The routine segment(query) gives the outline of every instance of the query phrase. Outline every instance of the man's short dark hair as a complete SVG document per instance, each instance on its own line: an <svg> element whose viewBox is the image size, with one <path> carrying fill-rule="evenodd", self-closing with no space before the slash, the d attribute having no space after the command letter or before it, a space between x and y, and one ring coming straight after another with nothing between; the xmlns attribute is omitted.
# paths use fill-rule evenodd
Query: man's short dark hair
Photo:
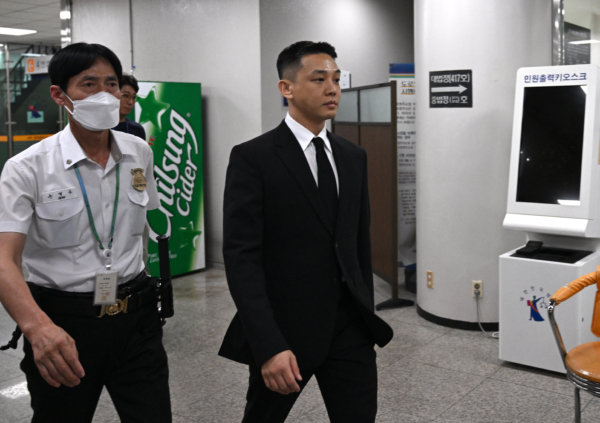
<svg viewBox="0 0 600 423"><path fill-rule="evenodd" d="M121 86L122 67L118 57L108 48L99 44L90 44L81 42L70 45L62 49L52 57L48 70L52 85L58 85L64 93L66 91L69 80L73 77L93 66L98 59L102 59L109 63L113 68Z"/></svg>
<svg viewBox="0 0 600 423"><path fill-rule="evenodd" d="M279 78L284 80L284 75L288 76L288 79L294 80L297 72L301 67L301 61L304 56L316 54L326 54L336 59L337 55L334 47L328 43L324 42L299 41L285 48L279 55L277 61L277 67ZM291 71L294 74L290 75Z"/></svg>
<svg viewBox="0 0 600 423"><path fill-rule="evenodd" d="M138 80L132 75L124 74L122 76L120 87L122 88L127 85L132 87L136 93L136 95L139 90Z"/></svg>

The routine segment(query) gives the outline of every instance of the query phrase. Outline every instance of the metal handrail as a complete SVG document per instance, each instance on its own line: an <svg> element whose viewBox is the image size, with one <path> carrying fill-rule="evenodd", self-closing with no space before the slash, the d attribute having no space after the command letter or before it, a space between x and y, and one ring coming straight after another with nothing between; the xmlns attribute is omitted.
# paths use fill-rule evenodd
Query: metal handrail
<svg viewBox="0 0 600 423"><path fill-rule="evenodd" d="M13 67L13 69L15 69L21 65L22 65L22 62L25 56L23 55L21 55L21 56L18 61L17 61ZM32 45L31 44L23 54L27 54L28 53L32 50L34 46ZM6 79L6 77L4 80L5 83Z"/></svg>
<svg viewBox="0 0 600 423"><path fill-rule="evenodd" d="M13 75L13 71L18 68L23 68L22 62L25 56L23 55L22 55L12 68L10 72L10 76L9 77ZM32 45L31 44L23 54L27 54L28 53L32 50L34 46ZM4 79L0 80L0 84L2 83L6 83L7 79L5 75ZM21 82L25 82L23 78Z"/></svg>
<svg viewBox="0 0 600 423"><path fill-rule="evenodd" d="M12 121L12 110L13 95L16 102L18 95L22 94L23 86L30 80L26 78L24 69L23 60L26 56L22 55L16 63L11 67L10 52L7 44L4 45L5 63L5 78L0 81L0 86L5 87L6 103L6 115L7 119L6 123L8 155L9 158L13 156L14 152L13 143L12 126L17 123ZM31 51L36 47L33 45L29 45L24 54L25 54Z"/></svg>

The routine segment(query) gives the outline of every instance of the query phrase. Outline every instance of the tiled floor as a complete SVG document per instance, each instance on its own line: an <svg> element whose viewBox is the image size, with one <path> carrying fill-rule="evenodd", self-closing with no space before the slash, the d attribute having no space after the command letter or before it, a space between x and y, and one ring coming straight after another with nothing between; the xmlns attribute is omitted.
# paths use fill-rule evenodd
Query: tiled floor
<svg viewBox="0 0 600 423"><path fill-rule="evenodd" d="M573 422L573 391L571 385L560 375L505 363L498 359L498 342L479 333L450 329L425 321L417 315L414 307L404 309L388 310L380 313L394 328L395 336L390 345L378 351L379 379L379 406L378 423L422 422L441 423L536 422L540 421ZM232 423L241 421L247 378L246 367L218 357L216 353L225 330L235 311L222 270L212 269L175 280L176 302L176 315L166 324L164 340L170 359L172 403L175 423L199 422ZM0 352L0 423L30 421L29 397L23 385L24 379L18 367L21 351ZM296 423L327 422L326 412L316 383L311 380L292 411L287 421ZM582 393L583 423L600 422L600 400ZM108 396L103 393L94 422L119 422L116 413ZM15 326L4 310L0 308L0 344L9 338ZM376 284L376 302L388 299L389 286L379 280ZM14 386L12 398L5 390ZM404 292L403 297L415 297Z"/></svg>

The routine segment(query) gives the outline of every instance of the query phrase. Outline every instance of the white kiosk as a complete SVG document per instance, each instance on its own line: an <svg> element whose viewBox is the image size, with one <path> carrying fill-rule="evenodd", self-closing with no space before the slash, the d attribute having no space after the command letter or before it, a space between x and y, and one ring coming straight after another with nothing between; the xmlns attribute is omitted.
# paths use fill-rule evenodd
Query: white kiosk
<svg viewBox="0 0 600 423"><path fill-rule="evenodd" d="M518 71L512 140L507 211L503 224L505 228L527 232L527 245L500 256L499 295L500 359L559 372L565 372L547 317L548 300L557 289L571 281L596 269L600 261L600 71L595 65L566 66L523 68ZM581 343L596 340L590 329L595 291L583 292L561 305L557 310L556 315L567 351Z"/></svg>

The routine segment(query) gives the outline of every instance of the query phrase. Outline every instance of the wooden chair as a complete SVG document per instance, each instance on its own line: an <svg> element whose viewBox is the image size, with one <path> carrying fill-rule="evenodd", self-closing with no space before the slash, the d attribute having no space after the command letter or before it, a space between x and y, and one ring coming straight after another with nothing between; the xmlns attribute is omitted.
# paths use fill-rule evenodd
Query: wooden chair
<svg viewBox="0 0 600 423"><path fill-rule="evenodd" d="M567 353L558 327L554 315L555 307L589 285L595 284L600 288L600 265L596 271L581 277L561 288L551 297L548 309L549 320L564 364L567 372L567 379L574 383L575 415L575 423L581 423L581 413L580 390L584 390L595 396L600 397L600 342L592 342L579 345ZM593 334L600 337L600 291L597 290L591 329Z"/></svg>

